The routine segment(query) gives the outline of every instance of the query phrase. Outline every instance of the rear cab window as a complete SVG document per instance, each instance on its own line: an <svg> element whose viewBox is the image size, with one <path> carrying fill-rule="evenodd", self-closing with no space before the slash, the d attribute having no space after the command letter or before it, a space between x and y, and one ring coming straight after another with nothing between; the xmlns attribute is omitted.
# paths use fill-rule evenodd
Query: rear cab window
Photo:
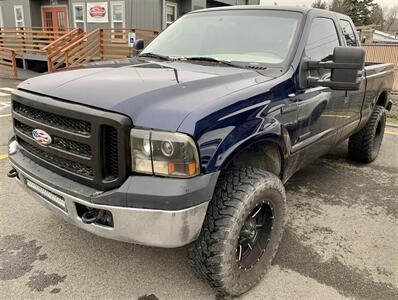
<svg viewBox="0 0 398 300"><path fill-rule="evenodd" d="M340 19L339 21L341 26L344 39L347 46L355 47L360 45L358 43L357 37L353 28L351 24L348 20Z"/></svg>

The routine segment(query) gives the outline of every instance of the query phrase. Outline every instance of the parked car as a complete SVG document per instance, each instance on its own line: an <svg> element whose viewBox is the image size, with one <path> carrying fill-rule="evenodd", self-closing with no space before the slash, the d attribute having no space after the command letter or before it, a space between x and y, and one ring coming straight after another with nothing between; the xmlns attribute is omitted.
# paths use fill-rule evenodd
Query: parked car
<svg viewBox="0 0 398 300"><path fill-rule="evenodd" d="M344 140L349 139L349 156L356 161L369 163L376 159L382 142L386 120L386 110L392 107L387 95L393 84L393 66L388 64L365 64L365 51L360 46L354 25L349 17L326 10L254 6L243 6L195 11L182 17L163 32L135 58L103 63L94 63L80 68L34 78L21 83L12 96L13 133L9 145L9 158L12 168L8 175L17 179L26 190L59 216L85 230L106 238L151 246L172 248L189 245L189 258L196 272L222 294L239 295L255 286L270 267L281 240L287 219L287 207L284 185L295 172L316 159ZM142 42L137 42L137 50L141 50Z"/></svg>

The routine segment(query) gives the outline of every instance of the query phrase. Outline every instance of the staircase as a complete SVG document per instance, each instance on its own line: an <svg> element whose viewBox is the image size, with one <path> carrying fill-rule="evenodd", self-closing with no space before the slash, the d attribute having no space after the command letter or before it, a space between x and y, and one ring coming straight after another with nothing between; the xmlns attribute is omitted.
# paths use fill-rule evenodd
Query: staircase
<svg viewBox="0 0 398 300"><path fill-rule="evenodd" d="M76 28L62 36L45 47L42 50L46 52L47 56L48 66L48 71L53 71L57 69L66 65L65 57L61 51L66 47L71 44L73 44L77 41L85 37L85 33L80 29Z"/></svg>

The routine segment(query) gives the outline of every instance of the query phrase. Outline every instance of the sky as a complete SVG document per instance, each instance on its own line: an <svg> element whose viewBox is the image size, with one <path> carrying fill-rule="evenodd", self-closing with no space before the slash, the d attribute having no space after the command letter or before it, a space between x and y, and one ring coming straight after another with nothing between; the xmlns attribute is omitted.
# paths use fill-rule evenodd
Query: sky
<svg viewBox="0 0 398 300"><path fill-rule="evenodd" d="M311 6L311 4L315 1L313 0L260 0L266 4L273 5L276 1L278 4L279 5L294 5L294 6L298 5L302 5ZM375 0L374 2L379 4L383 7L390 7L394 5L398 4L398 1L396 0ZM329 2L331 0L326 0L326 2Z"/></svg>

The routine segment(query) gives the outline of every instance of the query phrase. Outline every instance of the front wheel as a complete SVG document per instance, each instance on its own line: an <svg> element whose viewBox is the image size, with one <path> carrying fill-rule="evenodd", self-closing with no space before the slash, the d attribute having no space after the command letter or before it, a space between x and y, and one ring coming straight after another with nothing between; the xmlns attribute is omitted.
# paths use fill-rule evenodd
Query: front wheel
<svg viewBox="0 0 398 300"><path fill-rule="evenodd" d="M286 219L286 199L284 187L279 178L268 172L252 168L238 168L228 170L221 174L213 198L210 203L200 236L191 246L189 250L189 258L196 272L203 278L207 279L211 285L224 295L238 296L248 291L259 282L269 268L278 248L283 232Z"/></svg>

